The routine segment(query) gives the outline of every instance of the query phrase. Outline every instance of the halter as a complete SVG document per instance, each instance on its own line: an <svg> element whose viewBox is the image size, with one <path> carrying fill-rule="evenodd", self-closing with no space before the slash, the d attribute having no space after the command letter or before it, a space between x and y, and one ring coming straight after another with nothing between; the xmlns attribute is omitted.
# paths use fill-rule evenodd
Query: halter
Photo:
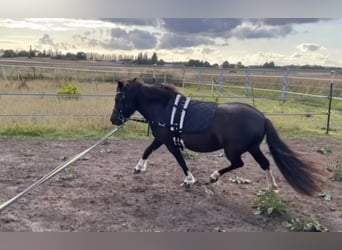
<svg viewBox="0 0 342 250"><path fill-rule="evenodd" d="M128 120L123 116L122 112L123 114L123 101L125 98L125 96L123 92L117 92L116 95L117 96L120 94L122 94L122 99L120 101L119 110L119 114L118 118L123 124Z"/></svg>

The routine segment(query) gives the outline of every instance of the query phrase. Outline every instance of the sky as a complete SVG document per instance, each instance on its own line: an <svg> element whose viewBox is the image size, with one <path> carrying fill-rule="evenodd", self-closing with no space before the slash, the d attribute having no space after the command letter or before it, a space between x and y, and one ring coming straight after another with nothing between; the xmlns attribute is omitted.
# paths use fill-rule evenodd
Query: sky
<svg viewBox="0 0 342 250"><path fill-rule="evenodd" d="M244 65L260 65L271 61L280 66L293 64L298 65L311 65L334 66L342 67L342 19L338 18L217 18L104 18L100 19L90 18L83 19L61 18L0 18L0 49L28 50L31 44L33 49L66 52L94 52L102 54L121 54L137 56L139 52L146 52L150 57L153 52L157 52L158 58L169 62L184 61L195 59L221 64L226 60L230 63L240 62Z"/></svg>

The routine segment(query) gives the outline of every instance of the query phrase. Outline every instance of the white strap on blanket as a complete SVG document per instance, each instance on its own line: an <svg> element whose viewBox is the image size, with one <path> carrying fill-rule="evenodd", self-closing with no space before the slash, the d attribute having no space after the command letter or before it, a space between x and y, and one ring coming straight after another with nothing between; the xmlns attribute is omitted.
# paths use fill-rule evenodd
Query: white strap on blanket
<svg viewBox="0 0 342 250"><path fill-rule="evenodd" d="M185 116L187 108L190 102L191 98L187 97L183 108L182 111L180 122L179 130L182 130Z"/></svg>
<svg viewBox="0 0 342 250"><path fill-rule="evenodd" d="M170 128L172 132L174 130L173 126L172 126L174 122L174 118L177 108L178 103L181 97L181 95L177 94L177 96L176 96L172 111L171 118L170 122L171 128Z"/></svg>

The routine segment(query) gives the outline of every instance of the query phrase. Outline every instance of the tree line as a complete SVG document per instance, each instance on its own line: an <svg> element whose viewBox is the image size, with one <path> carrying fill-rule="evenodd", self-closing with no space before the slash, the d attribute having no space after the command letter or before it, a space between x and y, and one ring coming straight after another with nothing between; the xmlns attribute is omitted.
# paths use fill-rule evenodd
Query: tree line
<svg viewBox="0 0 342 250"><path fill-rule="evenodd" d="M140 52L135 56L131 55L117 54L107 55L98 53L84 52L80 51L76 53L72 53L68 52L64 54L60 52L50 50L48 51L44 50L42 51L29 49L28 51L24 50L17 51L10 49L5 50L0 50L0 57L4 58L21 57L34 58L34 57L58 59L71 60L102 60L111 61L122 64L150 65L164 65L167 63L163 59L159 59L157 53L154 51L150 57L147 52ZM227 69L228 68L245 68L242 62L230 63L226 60L220 65L216 63L211 64L207 61L200 60L196 59L190 59L185 62L173 62L168 64L177 65L182 65L190 67L219 67ZM325 67L317 65L288 65L287 68L317 69L321 69ZM267 68L265 69L279 68L274 61L266 62L261 65L253 65L253 68Z"/></svg>

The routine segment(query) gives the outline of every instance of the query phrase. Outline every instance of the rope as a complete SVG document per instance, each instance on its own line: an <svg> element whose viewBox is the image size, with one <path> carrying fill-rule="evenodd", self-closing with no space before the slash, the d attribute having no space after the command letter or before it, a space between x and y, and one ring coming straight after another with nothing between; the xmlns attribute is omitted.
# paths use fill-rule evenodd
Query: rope
<svg viewBox="0 0 342 250"><path fill-rule="evenodd" d="M6 208L12 204L24 195L26 194L35 188L39 186L60 172L64 169L71 164L75 162L81 157L87 153L107 139L111 135L116 132L124 126L122 125L118 127L117 127L111 131L93 145L87 149L78 154L75 155L70 159L66 161L61 164L44 176L34 183L18 194L12 198L5 202L0 205L0 213Z"/></svg>

